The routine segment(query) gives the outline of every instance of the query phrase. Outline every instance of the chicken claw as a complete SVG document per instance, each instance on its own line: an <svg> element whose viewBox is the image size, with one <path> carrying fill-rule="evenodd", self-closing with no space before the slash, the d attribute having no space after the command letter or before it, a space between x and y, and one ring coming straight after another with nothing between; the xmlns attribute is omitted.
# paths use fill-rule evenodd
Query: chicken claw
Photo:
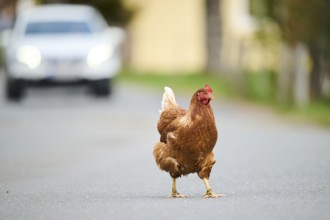
<svg viewBox="0 0 330 220"><path fill-rule="evenodd" d="M188 196L181 194L177 192L172 192L171 195L168 196L171 198L187 198Z"/></svg>
<svg viewBox="0 0 330 220"><path fill-rule="evenodd" d="M204 198L219 198L224 197L224 194L217 194L213 192L210 186L209 182L207 178L203 178L203 180L205 184L207 190L205 194L204 193Z"/></svg>
<svg viewBox="0 0 330 220"><path fill-rule="evenodd" d="M172 191L170 195L168 196L171 198L185 198L188 196L178 193L176 187L176 178L173 178L172 181Z"/></svg>
<svg viewBox="0 0 330 220"><path fill-rule="evenodd" d="M206 198L220 198L226 196L223 194L217 194L212 191L207 191L204 195L203 197Z"/></svg>

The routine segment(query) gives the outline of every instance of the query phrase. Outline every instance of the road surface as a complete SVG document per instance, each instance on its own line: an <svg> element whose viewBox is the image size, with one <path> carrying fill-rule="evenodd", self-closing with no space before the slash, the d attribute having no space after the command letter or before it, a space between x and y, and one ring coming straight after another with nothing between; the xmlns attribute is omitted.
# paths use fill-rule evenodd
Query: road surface
<svg viewBox="0 0 330 220"><path fill-rule="evenodd" d="M330 199L330 130L314 126L292 123L273 115L269 112L238 104L227 103L218 98L213 104L219 132L219 139L215 149L216 163L211 174L210 182L215 192L226 194L222 199L202 199L205 189L202 181L195 174L178 179L178 191L190 197L183 199L166 198L170 194L171 180L168 174L159 170L154 162L152 154L153 146L159 137L156 128L163 88L152 92L142 87L118 83L112 97L104 99L95 98L84 88L51 88L29 89L26 98L20 103L7 103L1 93L0 106L0 219L8 220L15 219L133 219L254 219L329 219ZM190 97L178 97L178 101L182 106L187 107Z"/></svg>

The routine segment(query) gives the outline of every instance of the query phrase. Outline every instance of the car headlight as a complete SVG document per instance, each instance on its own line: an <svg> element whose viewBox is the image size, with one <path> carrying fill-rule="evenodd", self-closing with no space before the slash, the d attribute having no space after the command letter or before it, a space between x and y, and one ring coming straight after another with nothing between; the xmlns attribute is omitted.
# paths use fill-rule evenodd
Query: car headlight
<svg viewBox="0 0 330 220"><path fill-rule="evenodd" d="M87 56L87 60L86 60L89 67L94 68L98 67L100 65L106 61L111 57L113 53L113 49L110 45L106 44L102 44L94 47L90 50Z"/></svg>
<svg viewBox="0 0 330 220"><path fill-rule="evenodd" d="M38 67L40 65L41 61L41 55L40 51L37 47L29 45L24 45L17 49L16 57L19 62L27 65L30 69L34 69Z"/></svg>

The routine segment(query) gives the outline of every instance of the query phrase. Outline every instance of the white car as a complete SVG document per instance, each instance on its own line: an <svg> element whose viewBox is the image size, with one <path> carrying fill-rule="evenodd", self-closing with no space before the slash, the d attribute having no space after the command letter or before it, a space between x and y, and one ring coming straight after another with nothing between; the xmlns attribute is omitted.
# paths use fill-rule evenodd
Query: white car
<svg viewBox="0 0 330 220"><path fill-rule="evenodd" d="M110 94L111 88L111 80L119 71L121 67L121 60L120 47L124 37L124 33L122 29L113 27L109 27L97 10L89 6L83 5L52 4L50 5L36 6L25 10L17 17L13 30L5 48L5 70L7 78L6 94L9 99L16 100L21 98L25 88L31 84L38 82L58 83L75 82L81 81L89 83L97 94L106 96Z"/></svg>

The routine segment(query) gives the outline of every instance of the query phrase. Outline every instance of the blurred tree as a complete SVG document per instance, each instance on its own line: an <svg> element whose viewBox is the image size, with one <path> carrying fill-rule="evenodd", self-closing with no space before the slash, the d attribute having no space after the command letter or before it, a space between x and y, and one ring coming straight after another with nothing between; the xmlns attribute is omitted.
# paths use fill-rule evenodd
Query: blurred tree
<svg viewBox="0 0 330 220"><path fill-rule="evenodd" d="M300 0L250 0L251 9L251 13L258 18L262 19L265 18L270 18L277 23L281 31L283 39L290 47L294 48L301 43L305 44L307 47L312 61L312 65L310 77L310 89L312 97L318 99L322 96L321 89L321 82L323 71L322 63L329 64L330 60L330 18L329 14L330 8L330 1L326 0L304 0L303 2Z"/></svg>
<svg viewBox="0 0 330 220"><path fill-rule="evenodd" d="M17 0L0 0L0 31L6 29L12 28L16 14L16 10Z"/></svg>
<svg viewBox="0 0 330 220"><path fill-rule="evenodd" d="M0 11L1 11L5 8L12 5L16 5L17 0L0 0Z"/></svg>
<svg viewBox="0 0 330 220"><path fill-rule="evenodd" d="M221 36L221 32L220 7L221 1L219 0L205 0L205 7L206 13L205 11L206 19L206 38L207 60L206 68L211 71L218 72L220 71L220 58Z"/></svg>
<svg viewBox="0 0 330 220"><path fill-rule="evenodd" d="M92 0L94 1L86 0L35 0L38 2L42 4L49 3L62 3L81 4L85 4L92 5L98 9L106 19L110 25L122 26L126 26L129 23L136 11L136 9L129 8L120 0Z"/></svg>

